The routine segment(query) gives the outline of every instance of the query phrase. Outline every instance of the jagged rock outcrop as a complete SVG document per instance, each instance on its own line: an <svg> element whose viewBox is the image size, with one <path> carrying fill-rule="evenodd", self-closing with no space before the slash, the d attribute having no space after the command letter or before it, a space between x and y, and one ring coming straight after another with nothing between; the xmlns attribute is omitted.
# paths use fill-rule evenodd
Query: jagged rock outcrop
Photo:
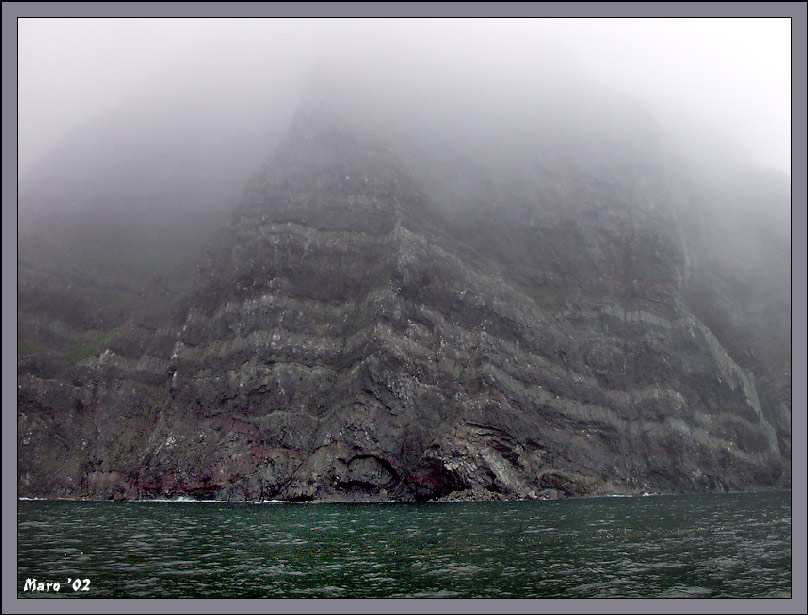
<svg viewBox="0 0 808 615"><path fill-rule="evenodd" d="M457 157L415 161L411 149L352 123L316 114L304 105L288 137L251 181L227 224L213 236L199 262L192 290L173 293L172 308L148 318L142 305L89 333L76 333L51 316L37 319L37 297L23 292L21 321L51 341L72 336L60 349L81 342L87 350L67 367L54 368L52 356L33 347L19 350L19 494L134 498L179 495L232 500L389 499L399 500L552 498L594 494L740 489L790 484L790 376L766 359L783 347L784 313L773 315L780 339L743 341L767 304L781 306L787 276L721 321L719 310L739 297L735 269L709 252L711 226L691 209L699 192L683 196L677 188L687 177L647 141L609 141L609 156L571 141L548 158L537 155L529 173L512 168L504 174Z"/></svg>

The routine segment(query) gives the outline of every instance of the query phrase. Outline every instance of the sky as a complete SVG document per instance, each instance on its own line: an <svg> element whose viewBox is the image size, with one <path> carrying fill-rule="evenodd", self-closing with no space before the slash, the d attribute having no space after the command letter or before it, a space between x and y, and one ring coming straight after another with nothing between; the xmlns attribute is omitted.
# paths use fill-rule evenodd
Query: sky
<svg viewBox="0 0 808 615"><path fill-rule="evenodd" d="M658 19L337 19L29 19L18 21L19 42L18 79L19 171L21 175L58 143L100 115L108 113L146 91L165 90L167 97L178 91L192 91L205 83L217 83L222 108L234 101L261 101L271 89L297 92L310 69L336 49L348 49L361 40L364 50L391 40L405 41L416 54L442 61L452 57L456 68L472 76L481 63L517 80L527 58L540 55L547 43L564 50L572 63L591 78L661 106L673 107L695 115L736 139L762 165L791 174L791 27L789 19L712 19L690 18Z"/></svg>

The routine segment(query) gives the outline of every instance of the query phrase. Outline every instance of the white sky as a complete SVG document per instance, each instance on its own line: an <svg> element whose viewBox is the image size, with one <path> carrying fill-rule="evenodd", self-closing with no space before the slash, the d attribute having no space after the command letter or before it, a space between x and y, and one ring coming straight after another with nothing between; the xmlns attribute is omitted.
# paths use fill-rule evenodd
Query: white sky
<svg viewBox="0 0 808 615"><path fill-rule="evenodd" d="M368 36L401 38L423 47L429 55L470 48L490 51L487 62L503 61L503 72L511 68L504 59L531 52L537 42L550 40L567 49L587 73L601 81L640 95L651 102L666 101L703 116L706 120L737 138L760 164L790 173L791 113L791 27L789 19L461 19L353 20L311 19L23 19L19 20L19 153L20 173L78 126L152 85L157 77L173 73L181 84L218 75L233 86L250 89L263 72L261 66L271 66L275 74L304 73L333 39L348 41Z"/></svg>

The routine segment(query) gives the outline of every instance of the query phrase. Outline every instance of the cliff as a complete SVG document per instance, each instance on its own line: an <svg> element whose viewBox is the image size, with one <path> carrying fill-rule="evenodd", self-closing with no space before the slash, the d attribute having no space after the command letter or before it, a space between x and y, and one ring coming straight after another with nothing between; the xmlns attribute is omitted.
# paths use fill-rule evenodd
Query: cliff
<svg viewBox="0 0 808 615"><path fill-rule="evenodd" d="M124 223L113 219L101 235L78 213L20 236L18 375L18 471L20 496L145 498L183 495L229 500L391 500L553 498L593 494L730 490L790 485L790 260L787 180L751 167L719 176L691 164L654 126L618 101L567 124L533 120L530 131L504 131L496 138L451 146L429 134L405 134L356 117L322 92L304 101L286 138L247 184L240 202L222 225L214 218L189 222L186 216ZM117 240L110 229L117 224L128 229Z"/></svg>

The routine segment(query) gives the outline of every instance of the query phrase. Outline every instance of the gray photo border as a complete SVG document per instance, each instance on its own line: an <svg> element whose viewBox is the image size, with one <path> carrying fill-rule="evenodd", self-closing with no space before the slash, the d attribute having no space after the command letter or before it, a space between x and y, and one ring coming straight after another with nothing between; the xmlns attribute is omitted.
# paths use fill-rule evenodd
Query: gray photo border
<svg viewBox="0 0 808 615"><path fill-rule="evenodd" d="M17 600L16 555L16 412L16 403L17 157L17 18L26 17L474 17L790 17L792 21L792 169L806 169L806 5L802 2L763 3L759 2L605 3L440 3L186 3L170 2L152 3L28 3L10 2L2 4L3 90L2 331L3 335L2 370L2 612L7 613L67 612L72 613L139 613L147 606L134 599L102 599L78 601ZM484 613L493 609L514 612L554 612L673 613L694 610L715 612L756 613L760 612L807 613L806 583L794 582L792 600L700 600L683 602L676 600L516 600L494 601L456 600L445 601L381 600L148 600L148 608L159 611L213 613L229 610L248 612L408 612L428 608L447 612ZM802 171L792 177L792 372L799 375L792 388L794 446L792 503L793 579L806 579L806 407L806 281L808 274L806 255L806 174Z"/></svg>

